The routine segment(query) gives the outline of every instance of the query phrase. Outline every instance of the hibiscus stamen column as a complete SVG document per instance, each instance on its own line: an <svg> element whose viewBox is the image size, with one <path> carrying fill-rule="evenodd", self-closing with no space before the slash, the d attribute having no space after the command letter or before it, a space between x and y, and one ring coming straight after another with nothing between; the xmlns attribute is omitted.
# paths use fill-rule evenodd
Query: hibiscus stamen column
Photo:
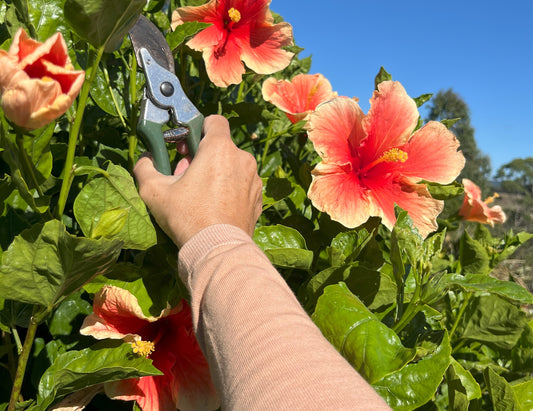
<svg viewBox="0 0 533 411"><path fill-rule="evenodd" d="M400 162L404 163L408 158L408 154L404 151L397 148L393 148L386 151L377 159L367 165L361 169L361 174L365 173L377 165L384 162Z"/></svg>

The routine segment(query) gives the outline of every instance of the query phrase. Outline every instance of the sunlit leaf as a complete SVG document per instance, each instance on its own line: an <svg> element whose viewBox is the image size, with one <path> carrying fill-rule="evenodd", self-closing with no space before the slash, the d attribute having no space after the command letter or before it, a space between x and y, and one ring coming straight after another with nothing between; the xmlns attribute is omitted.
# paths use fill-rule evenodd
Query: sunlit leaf
<svg viewBox="0 0 533 411"><path fill-rule="evenodd" d="M96 240L75 237L67 233L64 226L58 220L52 220L43 225L37 225L17 236L11 246L4 252L0 272L0 289L2 293L1 297L28 303L41 305L50 308L57 303L78 289L95 276L106 272L116 260L120 252L122 243L118 240Z"/></svg>
<svg viewBox="0 0 533 411"><path fill-rule="evenodd" d="M441 342L434 352L415 363L408 364L400 370L392 374L373 384L373 388L381 395L394 410L402 411L407 410L412 410L428 402L434 395L451 361L451 348L448 335L445 332Z"/></svg>
<svg viewBox="0 0 533 411"><path fill-rule="evenodd" d="M313 252L307 249L303 236L296 230L292 228L280 225L264 227L257 228L254 233L253 238L255 242L263 251L274 265L282 267L290 268L309 269L312 263L313 257Z"/></svg>
<svg viewBox="0 0 533 411"><path fill-rule="evenodd" d="M470 372L466 370L452 357L450 365L446 373L446 379L448 387L448 395L451 409L455 410L468 409L469 402L474 399L482 398L481 388Z"/></svg>
<svg viewBox="0 0 533 411"><path fill-rule="evenodd" d="M64 6L64 14L67 21L76 33L95 47L98 48L103 46L106 52L111 52L119 48L123 39L129 30L136 22L143 9L146 4L146 0L66 0Z"/></svg>
<svg viewBox="0 0 533 411"><path fill-rule="evenodd" d="M107 221L107 228L113 231L114 238L119 239L124 242L124 248L141 249L146 249L156 244L156 233L145 205L139 196L132 177L125 169L110 163L105 177L97 177L84 186L74 202L74 213L79 224L86 236L90 236L94 227L98 227L102 218L108 219L109 215L105 213L114 210L128 210L127 217L120 231L116 232L116 228ZM98 235L105 237L110 235L100 229Z"/></svg>
<svg viewBox="0 0 533 411"><path fill-rule="evenodd" d="M344 283L326 287L323 295L318 299L317 306L312 318L324 335L367 381L373 383L398 370L415 357L415 349L404 348L398 336L365 307L361 300L351 293Z"/></svg>
<svg viewBox="0 0 533 411"><path fill-rule="evenodd" d="M53 400L83 388L97 384L131 378L153 375L161 375L161 372L154 367L151 360L134 354L130 344L119 342L109 342L105 341L92 347L79 351L69 351L59 356L43 375L39 384L39 405L43 407L51 404Z"/></svg>
<svg viewBox="0 0 533 411"><path fill-rule="evenodd" d="M483 373L494 409L509 411L521 411L522 409L519 404L511 386L505 379L497 374L491 367L487 367Z"/></svg>

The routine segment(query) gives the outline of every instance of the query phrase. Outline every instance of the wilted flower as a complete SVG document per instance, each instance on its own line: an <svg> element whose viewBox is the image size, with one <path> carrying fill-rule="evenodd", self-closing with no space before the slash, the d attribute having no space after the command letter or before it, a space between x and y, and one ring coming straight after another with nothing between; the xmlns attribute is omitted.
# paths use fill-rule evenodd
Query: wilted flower
<svg viewBox="0 0 533 411"><path fill-rule="evenodd" d="M465 163L464 155L458 150L459 142L451 132L441 123L432 121L413 133L418 121L419 114L416 105L399 82L386 81L379 84L370 101L371 107L366 116L353 99L339 97L320 105L310 116L307 126L309 137L322 160L313 171L313 179L308 195L314 205L320 210L329 214L331 218L350 228L360 226L371 216L379 216L386 227L392 229L396 220L394 208L395 204L408 211L416 226L424 237L437 228L436 217L443 209L443 202L432 198L421 179L444 184L450 183L457 177Z"/></svg>
<svg viewBox="0 0 533 411"><path fill-rule="evenodd" d="M175 411L177 407L181 410L213 410L218 408L219 402L211 379L207 362L198 344L193 332L190 307L184 300L176 308L163 310L159 317L145 317L136 299L129 291L113 286L104 286L95 296L93 307L94 313L86 318L81 329L81 333L100 339L110 338L121 339L131 343L134 353L151 358L154 366L165 375L143 377L118 381L105 384L105 391L110 398L128 401L135 400L144 411L150 410Z"/></svg>
<svg viewBox="0 0 533 411"><path fill-rule="evenodd" d="M39 128L51 122L66 112L78 94L84 81L84 71L75 71L70 59L65 42L61 34L57 33L43 43L30 39L23 29L18 29L8 53L0 49L0 84L1 106L7 118L19 126L29 129Z"/></svg>
<svg viewBox="0 0 533 411"><path fill-rule="evenodd" d="M459 214L464 220L477 222L494 226L495 223L504 223L506 220L506 215L500 206L489 207L488 204L491 204L495 198L500 197L497 193L483 201L481 198L481 191L479 187L469 179L463 179L462 182L465 191L465 195L463 203L459 211Z"/></svg>
<svg viewBox="0 0 533 411"><path fill-rule="evenodd" d="M253 71L260 74L270 74L283 69L290 63L293 54L281 48L292 44L293 38L291 25L285 22L273 25L273 18L269 9L270 0L211 0L207 3L198 7L191 6L178 8L173 12L172 21L172 29L183 23L195 21L213 24L195 35L187 44L190 48L202 52L209 78L216 86L223 87L240 83L245 70L243 62Z"/></svg>
<svg viewBox="0 0 533 411"><path fill-rule="evenodd" d="M299 74L290 81L284 80L278 80L272 77L268 78L263 84L262 89L263 98L285 112L287 116L292 123L296 123L307 118L309 114L321 103L336 97L337 93L332 91L331 83L321 74Z"/></svg>

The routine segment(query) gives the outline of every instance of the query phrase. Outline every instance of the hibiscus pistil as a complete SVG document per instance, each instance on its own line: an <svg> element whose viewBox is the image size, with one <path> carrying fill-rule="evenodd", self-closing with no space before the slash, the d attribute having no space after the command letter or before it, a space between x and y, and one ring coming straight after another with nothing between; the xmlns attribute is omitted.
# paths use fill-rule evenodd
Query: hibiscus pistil
<svg viewBox="0 0 533 411"><path fill-rule="evenodd" d="M496 191L493 196L490 196L484 200L484 203L488 205L489 204L493 203L495 200L496 199L500 197L500 196Z"/></svg>
<svg viewBox="0 0 533 411"><path fill-rule="evenodd" d="M132 349L134 353L144 357L147 358L155 351L155 344L150 341L146 341L141 340L131 343L131 345Z"/></svg>
<svg viewBox="0 0 533 411"><path fill-rule="evenodd" d="M386 151L377 159L372 162L366 166L361 170L361 174L364 174L371 169L377 165L383 162L400 162L404 163L408 158L408 154L404 151L397 148L393 148Z"/></svg>

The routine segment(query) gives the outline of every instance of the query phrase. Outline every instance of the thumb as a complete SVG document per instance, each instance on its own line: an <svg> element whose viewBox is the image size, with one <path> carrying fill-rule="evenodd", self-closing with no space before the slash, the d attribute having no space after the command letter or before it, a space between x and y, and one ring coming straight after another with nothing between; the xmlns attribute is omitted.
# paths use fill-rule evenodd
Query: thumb
<svg viewBox="0 0 533 411"><path fill-rule="evenodd" d="M140 187L144 185L151 180L163 176L155 167L153 161L152 157L147 153L140 158L137 162L133 170L133 172L138 183Z"/></svg>

